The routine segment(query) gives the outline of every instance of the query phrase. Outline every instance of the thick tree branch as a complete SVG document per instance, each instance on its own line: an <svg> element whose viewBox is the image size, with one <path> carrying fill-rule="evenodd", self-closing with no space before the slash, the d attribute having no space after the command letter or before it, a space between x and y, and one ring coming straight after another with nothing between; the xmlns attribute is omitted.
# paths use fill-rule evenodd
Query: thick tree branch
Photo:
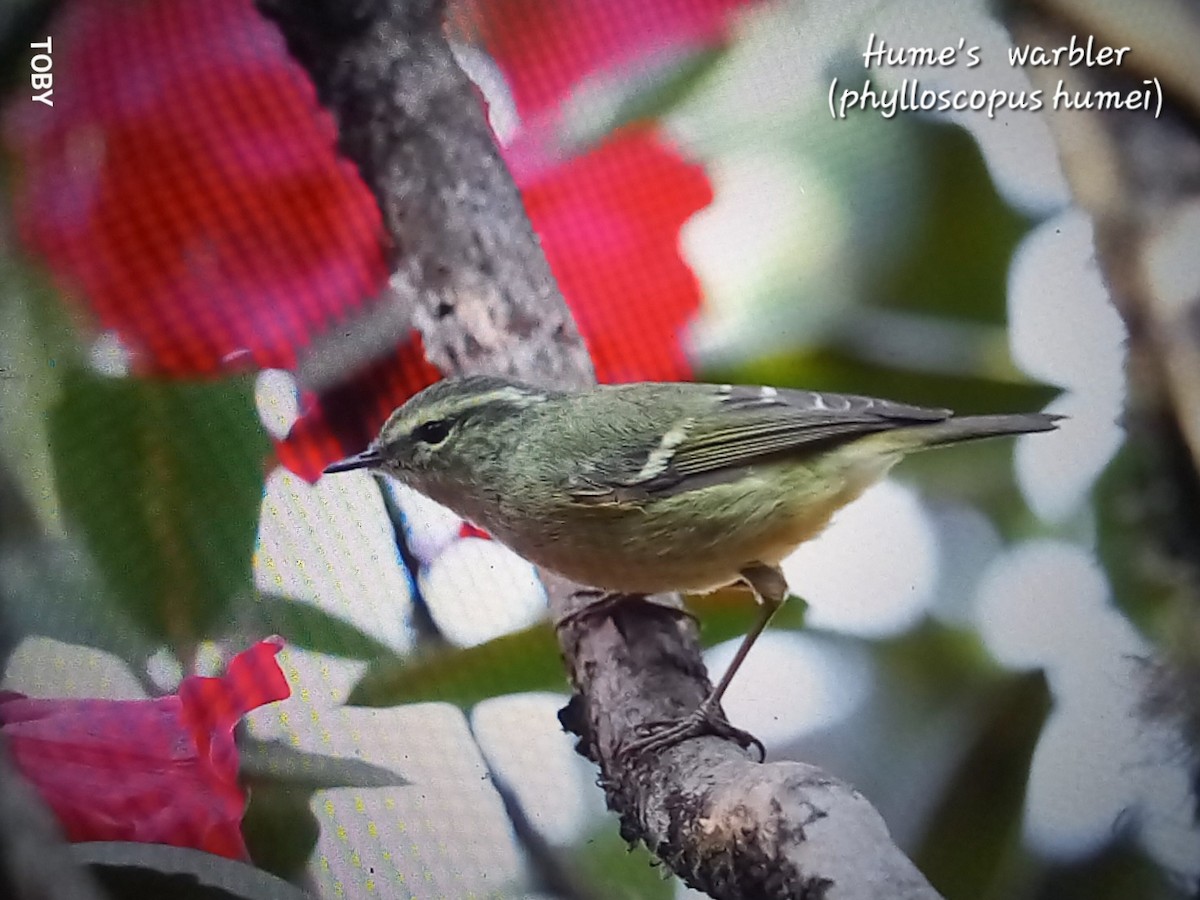
<svg viewBox="0 0 1200 900"><path fill-rule="evenodd" d="M894 898L898 900L939 897L913 864L895 847L878 812L856 790L812 766L794 762L758 763L731 741L714 737L688 741L658 755L623 761L619 751L643 722L675 716L698 707L710 688L701 660L695 625L690 620L657 606L627 604L600 621L574 620L562 629L563 651L578 691L560 717L566 729L582 736L579 750L598 764L610 807L620 815L623 838L642 841L688 884L719 898ZM665 634L670 640L646 640L653 633Z"/></svg>
<svg viewBox="0 0 1200 900"><path fill-rule="evenodd" d="M378 201L392 246L392 301L411 303L411 322L426 339L426 354L442 371L505 373L557 384L580 386L592 380L590 361L522 208L520 195L497 151L474 87L455 61L440 28L442 4L431 0L302 3L289 0L260 0L260 9L280 24L291 53L308 70L322 102L336 115L341 151L355 163Z"/></svg>
<svg viewBox="0 0 1200 900"><path fill-rule="evenodd" d="M280 25L293 54L312 76L318 95L338 122L342 152L355 162L380 204L393 245L393 291L413 304L412 318L431 360L445 372L495 372L558 386L581 386L593 378L586 352L538 245L511 177L500 158L471 85L458 67L440 30L440 4L428 2L315 3L298 0L259 0L259 7ZM609 803L621 816L624 837L643 840L686 880L721 898L936 898L936 894L892 842L878 813L852 789L813 768L795 763L755 764L734 744L715 738L689 742L661 756L622 766L614 752L641 722L675 716L698 705L708 686L694 629L664 607L628 605L609 617L580 618L562 629L561 644L576 694L563 716L565 725L582 736L581 750L600 764ZM578 601L560 579L547 578L556 619Z"/></svg>

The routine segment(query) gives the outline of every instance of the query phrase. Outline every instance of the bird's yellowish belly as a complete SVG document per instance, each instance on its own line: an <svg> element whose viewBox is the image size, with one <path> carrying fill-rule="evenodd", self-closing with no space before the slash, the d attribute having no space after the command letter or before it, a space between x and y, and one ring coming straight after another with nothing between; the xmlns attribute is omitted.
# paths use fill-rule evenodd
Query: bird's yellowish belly
<svg viewBox="0 0 1200 900"><path fill-rule="evenodd" d="M737 582L741 569L753 563L776 565L800 544L820 533L838 509L855 499L890 467L891 461L872 458L857 464L851 459L834 472L790 464L784 469L762 467L732 482L635 505L597 507L587 513L594 518L588 529L564 529L559 539L515 549L534 562L556 570L578 582L607 590L647 593L673 591L704 592ZM581 543L580 532L587 531L588 537Z"/></svg>

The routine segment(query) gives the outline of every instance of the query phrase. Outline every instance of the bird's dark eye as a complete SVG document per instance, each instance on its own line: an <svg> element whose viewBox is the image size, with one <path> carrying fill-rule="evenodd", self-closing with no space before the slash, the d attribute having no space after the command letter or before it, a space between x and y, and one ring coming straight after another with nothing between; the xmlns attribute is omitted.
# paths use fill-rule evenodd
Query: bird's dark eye
<svg viewBox="0 0 1200 900"><path fill-rule="evenodd" d="M450 421L443 419L434 419L421 424L413 429L412 435L415 440L431 445L437 445L444 441L450 433L451 427Z"/></svg>

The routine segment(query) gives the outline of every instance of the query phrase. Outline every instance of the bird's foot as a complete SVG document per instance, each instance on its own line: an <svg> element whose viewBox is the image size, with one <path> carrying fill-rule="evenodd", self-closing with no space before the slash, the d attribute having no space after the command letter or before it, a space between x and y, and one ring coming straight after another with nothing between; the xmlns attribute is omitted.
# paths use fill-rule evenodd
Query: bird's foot
<svg viewBox="0 0 1200 900"><path fill-rule="evenodd" d="M761 762L765 761L765 747L757 737L730 724L719 710L705 703L684 718L669 720L661 720L643 723L635 729L642 736L622 746L618 754L621 758L632 759L645 755L661 752L682 742L696 737L713 736L734 741L744 749L755 747Z"/></svg>
<svg viewBox="0 0 1200 900"><path fill-rule="evenodd" d="M576 624L582 620L596 616L610 616L619 609L628 604L641 604L663 610L676 615L688 617L698 624L698 620L695 615L685 608L671 605L655 600L644 594L617 592L608 592L588 589L578 592L581 596L590 595L596 598L586 602L564 615L554 623L556 631L560 631L567 625Z"/></svg>

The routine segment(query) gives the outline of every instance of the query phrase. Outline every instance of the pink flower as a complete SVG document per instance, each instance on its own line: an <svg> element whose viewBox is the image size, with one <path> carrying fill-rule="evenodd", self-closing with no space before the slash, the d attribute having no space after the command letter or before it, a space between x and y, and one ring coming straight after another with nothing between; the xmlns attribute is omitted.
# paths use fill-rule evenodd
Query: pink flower
<svg viewBox="0 0 1200 900"><path fill-rule="evenodd" d="M189 847L237 859L249 859L240 828L247 797L238 782L238 757L231 730L247 711L290 695L289 687L274 657L284 644L278 637L258 643L231 660L223 677L185 677L176 695L146 701L37 699L10 692L0 693L0 733L16 766L53 810L70 841L132 841Z"/></svg>

